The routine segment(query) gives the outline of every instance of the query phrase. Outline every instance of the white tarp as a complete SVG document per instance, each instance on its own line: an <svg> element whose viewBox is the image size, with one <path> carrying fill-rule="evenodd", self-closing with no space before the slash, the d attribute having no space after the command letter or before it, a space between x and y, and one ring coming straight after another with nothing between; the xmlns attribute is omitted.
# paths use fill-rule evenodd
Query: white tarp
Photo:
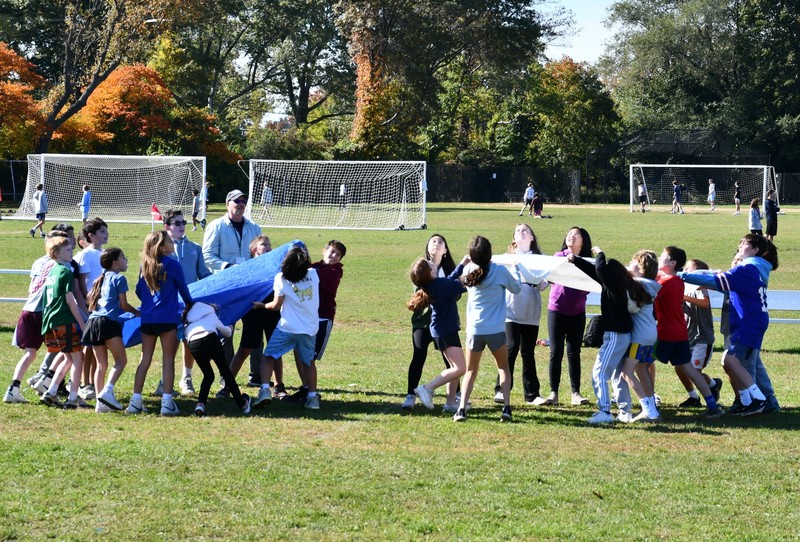
<svg viewBox="0 0 800 542"><path fill-rule="evenodd" d="M511 268L518 264L523 280L528 283L537 284L543 280L580 290L601 293L601 285L584 273L574 265L568 262L566 257L561 257L530 254L503 254L493 256L491 260L498 264ZM593 259L586 259L593 263Z"/></svg>

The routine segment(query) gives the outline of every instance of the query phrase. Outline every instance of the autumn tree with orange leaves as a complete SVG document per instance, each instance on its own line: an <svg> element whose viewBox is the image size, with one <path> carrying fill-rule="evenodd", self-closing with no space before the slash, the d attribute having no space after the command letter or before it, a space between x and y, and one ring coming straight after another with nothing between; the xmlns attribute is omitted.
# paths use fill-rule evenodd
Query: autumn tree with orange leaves
<svg viewBox="0 0 800 542"><path fill-rule="evenodd" d="M0 148L3 154L0 158L9 159L23 158L31 149L44 130L44 118L32 93L44 85L44 79L35 72L35 67L10 49L5 42L0 42Z"/></svg>

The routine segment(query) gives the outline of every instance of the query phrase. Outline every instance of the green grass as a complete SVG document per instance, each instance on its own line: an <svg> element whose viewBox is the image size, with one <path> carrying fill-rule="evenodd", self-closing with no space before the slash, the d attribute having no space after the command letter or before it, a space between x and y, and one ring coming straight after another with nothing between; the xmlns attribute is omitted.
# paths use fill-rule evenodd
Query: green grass
<svg viewBox="0 0 800 542"><path fill-rule="evenodd" d="M454 424L447 415L417 407L409 416L400 411L410 353L410 313L403 307L413 289L405 274L432 232L444 233L457 260L472 235L487 235L499 253L505 250L517 221L518 205L451 204L429 206L427 231L327 231L270 229L273 247L298 237L318 256L329 237L340 238L348 247L335 328L319 373L323 409L314 413L279 401L249 417L238 416L230 402L211 401L207 418L109 415L59 411L37 405L0 405L0 540L147 540L305 538L320 540L559 540L563 539L796 540L800 513L800 378L797 373L799 326L774 324L766 335L764 355L784 411L748 420L732 417L706 422L697 411L676 411L684 393L671 370L660 364L657 388L664 401L664 424L596 428L585 424L593 406L540 409L523 406L518 373L513 397L515 424L500 424L498 408L491 402L495 370L488 356L476 383L475 408L466 424ZM581 224L608 255L626 261L637 250L675 244L716 267L726 267L747 227L746 218L691 207L684 216L630 213L621 206L548 206L553 219L531 221L546 254L558 250L568 227ZM28 237L29 222L5 221L0 222L0 268L27 268L42 252L42 242ZM771 277L772 289L797 289L800 277L797 207L780 217L780 268ZM7 385L20 352L9 345L20 305L0 303L0 384ZM132 261L127 279L133 284L145 226L111 224L111 245L122 246ZM0 275L0 296L24 297L27 277ZM128 402L138 350L129 350L130 364L118 386L120 399ZM590 370L596 351L588 348L583 355L582 390L590 395ZM547 392L547 350L537 349L540 381ZM427 381L441 366L441 359L432 354L423 376ZM146 391L154 389L160 373L157 359L148 376ZM287 385L297 385L293 369L287 367ZM191 412L192 400L179 399L183 412ZM710 375L720 376L717 351ZM155 410L158 399L146 396L146 404ZM727 385L721 402L732 401Z"/></svg>

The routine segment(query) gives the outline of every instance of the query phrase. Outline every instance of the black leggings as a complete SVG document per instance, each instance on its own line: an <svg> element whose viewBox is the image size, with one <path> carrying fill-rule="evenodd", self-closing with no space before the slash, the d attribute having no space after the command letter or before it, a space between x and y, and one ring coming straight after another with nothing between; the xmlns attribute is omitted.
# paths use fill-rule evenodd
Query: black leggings
<svg viewBox="0 0 800 542"><path fill-rule="evenodd" d="M511 379L509 388L513 390L513 376L516 358L519 352L522 360L522 375L524 398L526 402L532 401L540 395L540 384L537 373L534 353L539 331L539 326L523 324L514 322L506 322L505 326L508 349L508 360ZM496 382L495 392L501 391L498 375Z"/></svg>
<svg viewBox="0 0 800 542"><path fill-rule="evenodd" d="M585 327L586 317L585 312L571 317L548 309L548 326L550 345L550 361L549 366L551 391L558 393L561 376L561 372L565 340L569 375L572 392L577 394L580 390L581 364L580 358L582 342Z"/></svg>
<svg viewBox="0 0 800 542"><path fill-rule="evenodd" d="M426 360L429 346L433 341L429 327L419 329L414 329L412 334L413 352L412 358L408 370L408 387L407 394L411 395L414 394L414 389L419 385ZM442 352L442 356L446 369L450 366Z"/></svg>
<svg viewBox="0 0 800 542"><path fill-rule="evenodd" d="M207 403L209 393L214 380L214 372L210 363L211 359L217 365L220 375L224 379L226 387L230 392L237 405L242 409L244 402L240 390L232 374L221 343L215 332L198 339L189 341L189 347L195 359L197 365L203 374L203 378L198 396L198 402Z"/></svg>

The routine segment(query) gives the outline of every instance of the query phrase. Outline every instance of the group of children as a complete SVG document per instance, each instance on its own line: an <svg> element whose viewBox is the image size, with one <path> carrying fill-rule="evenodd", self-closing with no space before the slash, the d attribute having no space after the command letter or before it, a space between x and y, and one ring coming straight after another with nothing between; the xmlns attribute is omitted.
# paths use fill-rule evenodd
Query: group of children
<svg viewBox="0 0 800 542"><path fill-rule="evenodd" d="M210 274L202 261L201 248L184 237L186 223L180 211L169 210L164 216L165 229L146 235L135 292L142 305L137 309L128 302L127 259L121 248L102 248L108 241L108 225L99 217L85 222L80 235L87 245L73 259L74 229L69 224L59 224L46 235L46 254L32 265L29 296L16 326L13 343L24 350L3 400L7 403L28 403L21 391L21 382L43 343L49 352L38 373L27 381L45 404L69 409L91 408L86 401L96 399L96 412L125 411L132 414L148 412L141 395L157 342L162 346L161 415L170 416L181 413L172 396L175 377L174 361L181 342L185 344L183 391L194 391L191 381L191 367L195 361L204 375L194 413L203 417L214 375L210 362L214 361L224 382L225 395L230 394L243 414L250 413L251 399L239 390L231 364L223 350L221 339L232 337L232 326L224 326L217 315L217 307L193 300L187 284ZM268 303L254 299L254 312L274 311L275 318L254 318L268 323L258 326L257 336L264 332L268 345L261 359L262 385L253 407L268 405L271 399L269 382L275 361L293 350L302 386L298 392L307 408L318 409L316 361L322 358L332 327L336 307L335 296L343 274L341 261L347 249L340 241L332 240L325 247L322 260L312 264L304 247L290 248L274 280L274 295ZM142 356L135 373L133 393L126 409L116 397L115 387L128 362L122 333L124 321L132 316L141 318ZM249 246L253 257L271 251L268 237L258 236ZM69 389L64 404L58 397L70 369ZM114 361L109 371L109 351ZM94 366L90 374L82 369Z"/></svg>
<svg viewBox="0 0 800 542"><path fill-rule="evenodd" d="M634 254L627 267L615 259L607 259L602 249L593 245L594 265L585 259L591 243L585 230L576 227L569 230L559 254L601 285L600 320L604 335L592 371L592 384L599 409L587 422L594 424L661 420L656 392L654 359L671 364L690 396L680 407L706 405L706 418L717 418L727 413L718 403L723 381L703 373L713 353L713 322L707 288L725 293L726 301L723 319L725 342L722 364L736 397L728 413L747 416L780 409L760 355L761 343L769 321L766 309L766 290L770 272L778 267L777 248L763 236L748 233L741 241L731 270L712 273L702 260L687 260L685 251L675 246L665 247L660 256L644 249ZM412 409L417 399L428 409L433 409L433 392L438 386L449 385L444 412L454 412L454 421L464 421L471 406L469 401L482 352L488 346L496 361L499 374L494 401L502 404L501 420L511 421L510 391L515 357L522 352L525 403L538 406L558 404L557 383L552 382L555 367L558 381L564 340L571 358L580 353L569 337L583 335L586 292L554 284L548 313L551 349L551 393L545 400L539 394L533 350L537 341L542 292L547 281L526 281L518 260L512 270L491 261L491 244L480 235L471 240L468 255L455 267L444 237L436 233L429 239L425 257L414 262L409 276L417 289L407 307L414 312L414 357L409 368L409 389L402 408ZM537 240L529 224L518 224L508 251L512 254L541 254ZM418 384L430 341L443 353L446 368L428 383ZM462 351L457 301L467 291L467 348ZM572 405L587 404L573 383ZM641 413L632 413L631 387L641 406ZM571 380L580 381L580 372L570 369ZM610 412L614 402L619 410L616 419ZM576 298L567 309L562 300ZM554 297L564 306L553 305ZM559 307L570 314L559 314Z"/></svg>

